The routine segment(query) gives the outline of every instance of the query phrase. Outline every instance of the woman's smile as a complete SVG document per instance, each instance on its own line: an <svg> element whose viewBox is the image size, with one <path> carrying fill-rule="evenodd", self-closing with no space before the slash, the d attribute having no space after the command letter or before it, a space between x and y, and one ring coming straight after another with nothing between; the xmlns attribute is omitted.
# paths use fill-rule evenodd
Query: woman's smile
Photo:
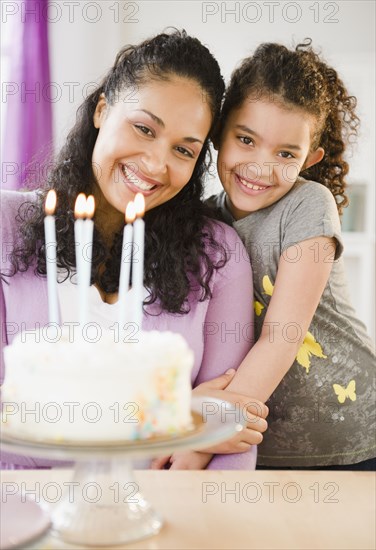
<svg viewBox="0 0 376 550"><path fill-rule="evenodd" d="M163 185L161 182L152 179L145 176L139 171L135 165L136 171L127 164L120 164L119 166L124 178L125 185L134 193L141 192L144 196L148 196L154 193L157 189Z"/></svg>

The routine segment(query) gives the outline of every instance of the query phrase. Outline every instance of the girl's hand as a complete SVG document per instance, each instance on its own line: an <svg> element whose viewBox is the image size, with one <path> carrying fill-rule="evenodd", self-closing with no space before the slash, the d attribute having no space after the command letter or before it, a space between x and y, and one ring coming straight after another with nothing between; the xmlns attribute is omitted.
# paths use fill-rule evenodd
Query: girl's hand
<svg viewBox="0 0 376 550"><path fill-rule="evenodd" d="M170 462L171 464L170 469L183 470L194 470L205 469L211 460L213 455L205 452L187 451L188 452L175 453L171 456L159 458L153 460L151 465L151 469L163 469L166 464Z"/></svg>
<svg viewBox="0 0 376 550"><path fill-rule="evenodd" d="M214 398L227 401L235 405L238 405L242 412L243 408L252 415L250 421L260 418L265 420L269 413L268 407L262 402L246 394L242 394L228 391L224 391L233 380L234 376L236 373L235 369L230 369L222 375L206 382L201 383L192 390L193 395L213 397ZM266 422L263 427L267 427Z"/></svg>
<svg viewBox="0 0 376 550"><path fill-rule="evenodd" d="M228 441L206 449L205 452L195 452L179 453L169 456L154 459L151 464L151 469L163 469L170 462L177 462L175 466L171 466L172 469L201 469L205 468L211 459L213 454L228 454L244 452L248 451L251 445L260 444L263 438L262 434L267 428L267 423L265 419L269 411L267 406L258 400L253 399L246 395L228 391L224 391L233 379L236 372L235 369L229 369L226 373L209 381L202 383L193 389L193 395L212 397L221 400L227 401L233 404L236 408L233 414L238 410L238 413L246 416L247 420L247 426ZM188 464L194 464L195 466L190 468ZM198 457L190 455L205 455ZM182 460L176 460L180 456ZM219 410L218 414L222 414Z"/></svg>
<svg viewBox="0 0 376 550"><path fill-rule="evenodd" d="M261 443L263 439L263 437L261 433L251 428L247 425L242 431L238 433L230 439L226 441L211 447L205 448L205 453L218 454L226 454L241 453L249 451L252 445L257 445Z"/></svg>
<svg viewBox="0 0 376 550"><path fill-rule="evenodd" d="M261 402L246 395L224 390L232 380L236 371L231 369L223 375L207 382L201 384L193 390L193 394L206 396L230 402L234 405L234 410L226 412L229 415L238 415L240 420L247 419L246 427L229 440L216 446L204 450L215 454L227 454L244 452L248 451L251 445L256 445L261 443L263 439L262 433L266 431L267 427L267 423L265 419L269 411L267 406ZM222 414L225 415L225 409ZM220 410L217 414L221 414Z"/></svg>

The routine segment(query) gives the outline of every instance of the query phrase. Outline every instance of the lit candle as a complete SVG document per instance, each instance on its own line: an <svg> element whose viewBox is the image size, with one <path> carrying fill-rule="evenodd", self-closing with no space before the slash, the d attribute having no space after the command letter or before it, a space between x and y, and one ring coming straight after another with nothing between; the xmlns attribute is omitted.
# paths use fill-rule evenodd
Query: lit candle
<svg viewBox="0 0 376 550"><path fill-rule="evenodd" d="M51 189L47 194L45 205L45 210L46 216L44 220L45 244L46 265L47 273L48 308L50 323L59 323L59 310L57 284L56 245L57 247L56 238L55 219L54 214L56 206L56 192Z"/></svg>
<svg viewBox="0 0 376 550"><path fill-rule="evenodd" d="M78 301L79 309L79 320L83 325L85 322L85 300L87 303L87 297L85 294L84 281L85 283L84 270L84 260L83 256L84 240L84 219L86 212L86 194L80 193L77 197L75 205L75 218L76 218L74 226L75 240L76 264L76 270L78 282L79 297Z"/></svg>
<svg viewBox="0 0 376 550"><path fill-rule="evenodd" d="M84 275L85 286L90 287L91 277L92 249L93 247L93 239L94 223L92 219L94 215L95 207L95 202L94 198L91 194L86 200L85 216L86 218L83 224L83 253Z"/></svg>
<svg viewBox="0 0 376 550"><path fill-rule="evenodd" d="M135 207L136 219L133 225L134 237L134 241L132 261L132 289L134 297L134 314L133 319L140 331L142 327L144 289L143 283L144 273L144 241L145 225L142 216L144 215L145 207L145 201L144 197L141 193L137 193L134 201Z"/></svg>
<svg viewBox="0 0 376 550"><path fill-rule="evenodd" d="M123 231L122 253L119 284L118 307L119 328L122 332L125 322L131 320L131 307L129 293L130 271L132 258L133 224L136 216L134 203L131 200L126 207L125 218L126 224Z"/></svg>

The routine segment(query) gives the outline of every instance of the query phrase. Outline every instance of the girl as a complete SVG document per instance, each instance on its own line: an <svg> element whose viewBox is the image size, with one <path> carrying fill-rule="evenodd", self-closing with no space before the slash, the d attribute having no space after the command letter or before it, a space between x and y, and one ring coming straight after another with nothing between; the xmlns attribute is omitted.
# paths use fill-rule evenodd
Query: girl
<svg viewBox="0 0 376 550"><path fill-rule="evenodd" d="M343 248L339 215L346 204L345 182L348 166L344 159L344 151L349 138L357 133L358 118L355 113L356 99L349 95L335 70L322 61L311 48L309 40L292 51L279 44L264 44L234 72L226 94L217 139L218 153L218 171L225 191L208 201L219 209L223 219L237 230L250 254L254 277L256 343L240 366L228 389L238 392L242 387L262 401L267 401L270 409L269 428L259 449L258 464L270 467L317 467L334 466L348 468L375 469L375 356L364 326L356 317L348 299L342 255Z"/></svg>
<svg viewBox="0 0 376 550"><path fill-rule="evenodd" d="M138 45L122 49L104 80L80 107L78 119L65 144L49 177L47 188L55 188L57 195L56 227L57 231L57 261L62 281L59 287L62 323L75 321L74 305L78 293L75 287L74 204L79 192L95 195L96 205L89 319L107 328L117 320L116 309L125 207L138 191L144 194L146 206L145 280L146 294L143 328L181 332L196 354L191 383L206 394L213 393L245 404L250 401L242 392L229 394L223 391L232 375L219 376L231 367L237 366L249 350L253 335L251 330L231 346L222 341L220 332L206 339L206 328L224 320L233 323L239 319L245 325L252 323L252 316L246 306L240 313L233 300L233 282L237 285L236 298L251 297L252 287L250 265L246 258L237 263L228 251L240 244L234 230L209 219L210 213L201 200L203 175L205 171L209 134L218 117L224 85L218 65L207 48L184 32L159 35ZM43 225L46 188L34 193L4 192L2 196L2 241L3 249L1 270L3 281L0 290L0 309L2 317L2 346L10 342L22 328L30 330L47 323L46 260ZM232 441L232 457L216 456L210 464L211 468L253 468L256 455L250 446L261 441L266 421L252 414L256 410L249 404L249 426ZM3 454L4 467L49 467L52 462ZM260 416L266 416L266 407L258 406ZM208 459L192 466L205 468ZM201 384L217 376L213 383Z"/></svg>

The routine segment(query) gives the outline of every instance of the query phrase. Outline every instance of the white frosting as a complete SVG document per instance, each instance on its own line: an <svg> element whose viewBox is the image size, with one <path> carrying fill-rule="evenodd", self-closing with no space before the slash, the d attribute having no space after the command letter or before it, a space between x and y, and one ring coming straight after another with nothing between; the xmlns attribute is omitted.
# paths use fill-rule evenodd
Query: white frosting
<svg viewBox="0 0 376 550"><path fill-rule="evenodd" d="M20 334L11 345L5 348L6 375L2 391L3 412L2 419L13 432L25 437L44 440L97 441L120 441L177 433L190 428L191 422L190 406L191 400L191 371L193 363L193 354L182 336L169 332L142 332L133 338L139 342L116 342L112 331L102 331L98 342L91 342L71 337L69 331L63 331L54 343L42 330L32 335Z"/></svg>

